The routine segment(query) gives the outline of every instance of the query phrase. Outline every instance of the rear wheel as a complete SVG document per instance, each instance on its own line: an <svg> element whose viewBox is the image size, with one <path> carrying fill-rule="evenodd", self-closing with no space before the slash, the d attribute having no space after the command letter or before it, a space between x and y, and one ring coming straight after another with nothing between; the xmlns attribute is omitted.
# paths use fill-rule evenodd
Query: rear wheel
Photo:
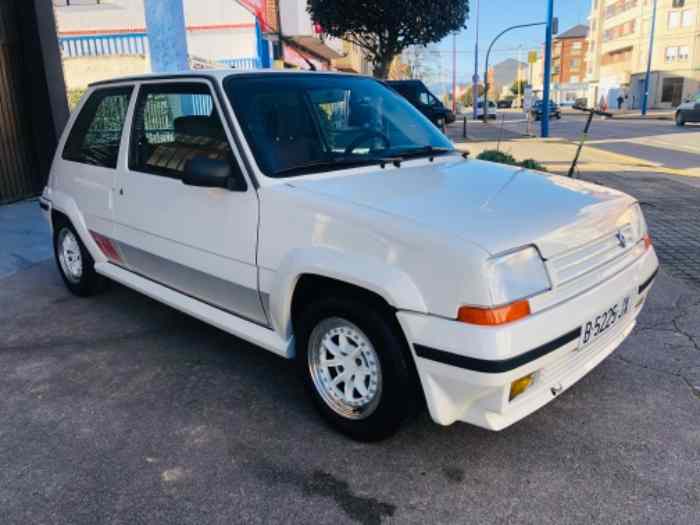
<svg viewBox="0 0 700 525"><path fill-rule="evenodd" d="M54 252L58 267L65 284L72 293L79 296L90 296L103 290L107 280L94 271L94 261L72 225L67 220L57 220L54 225Z"/></svg>
<svg viewBox="0 0 700 525"><path fill-rule="evenodd" d="M681 111L677 111L675 117L675 123L676 125L681 127L685 125L685 120L683 115Z"/></svg>
<svg viewBox="0 0 700 525"><path fill-rule="evenodd" d="M406 418L414 413L418 404L417 385L408 358L406 343L396 322L385 309L354 298L330 297L312 302L300 315L295 324L297 335L297 364L307 389L322 417L334 427L354 439L362 441L377 441L388 437L395 433Z"/></svg>

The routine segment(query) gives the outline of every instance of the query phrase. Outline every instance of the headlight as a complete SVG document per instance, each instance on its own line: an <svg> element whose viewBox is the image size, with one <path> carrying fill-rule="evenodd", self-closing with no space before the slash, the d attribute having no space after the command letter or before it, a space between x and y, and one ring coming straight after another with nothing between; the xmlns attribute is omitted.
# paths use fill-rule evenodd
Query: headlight
<svg viewBox="0 0 700 525"><path fill-rule="evenodd" d="M489 261L488 276L490 284L491 294L493 304L498 305L508 304L520 299L526 298L551 289L551 283L542 259L534 245L520 250L499 256Z"/></svg>
<svg viewBox="0 0 700 525"><path fill-rule="evenodd" d="M643 213L639 204L635 203L624 212L617 221L618 227L622 228L629 224L631 228L633 237L633 242L636 243L643 239L648 234L646 222Z"/></svg>

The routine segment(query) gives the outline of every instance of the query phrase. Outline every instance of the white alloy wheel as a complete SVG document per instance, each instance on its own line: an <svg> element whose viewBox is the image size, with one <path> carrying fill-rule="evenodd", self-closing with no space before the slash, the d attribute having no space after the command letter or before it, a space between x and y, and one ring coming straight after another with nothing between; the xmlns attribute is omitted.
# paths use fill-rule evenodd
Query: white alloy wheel
<svg viewBox="0 0 700 525"><path fill-rule="evenodd" d="M63 227L59 233L58 238L58 257L61 269L66 278L71 282L76 284L80 282L83 272L83 262L80 247L78 241L73 232L70 229Z"/></svg>
<svg viewBox="0 0 700 525"><path fill-rule="evenodd" d="M355 420L367 418L374 412L381 398L382 388L382 373L378 356L371 342L364 332L351 322L338 317L331 317L323 320L314 328L309 339L307 355L309 370L316 390L327 405L338 414L346 418Z"/></svg>

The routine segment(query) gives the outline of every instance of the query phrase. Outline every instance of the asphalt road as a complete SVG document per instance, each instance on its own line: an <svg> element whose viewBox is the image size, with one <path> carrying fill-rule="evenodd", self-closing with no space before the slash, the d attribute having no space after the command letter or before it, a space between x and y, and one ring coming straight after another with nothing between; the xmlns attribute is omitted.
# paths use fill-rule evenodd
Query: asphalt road
<svg viewBox="0 0 700 525"><path fill-rule="evenodd" d="M635 157L664 167L677 169L700 168L700 124L689 124L683 127L677 127L672 121L619 118L605 119L596 116L590 129L587 145L608 151ZM576 141L580 138L584 125L585 116L580 113L564 113L561 120L551 119L550 124L550 136L563 138ZM498 120L490 124L496 126L501 124L501 118L505 116L505 130L527 134L527 124L523 113L512 111L498 112ZM531 124L531 132L539 135L539 122ZM476 122L470 126L479 126L484 124Z"/></svg>
<svg viewBox="0 0 700 525"><path fill-rule="evenodd" d="M99 296L82 300L67 293L52 262L45 260L0 279L0 522L9 524L182 523L557 523L650 523L697 524L700 511L700 391L692 385L700 385L700 291L661 272L636 332L609 359L547 406L504 432L493 433L463 424L439 428L424 413L392 440L372 445L353 443L324 426L312 409L289 363L118 285Z"/></svg>

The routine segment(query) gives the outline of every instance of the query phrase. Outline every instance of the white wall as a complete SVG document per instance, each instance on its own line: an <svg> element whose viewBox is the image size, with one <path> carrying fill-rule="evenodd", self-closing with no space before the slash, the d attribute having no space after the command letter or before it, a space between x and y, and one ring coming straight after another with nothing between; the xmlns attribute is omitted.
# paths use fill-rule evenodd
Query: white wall
<svg viewBox="0 0 700 525"><path fill-rule="evenodd" d="M283 34L287 36L310 35L314 33L310 17L306 10L306 0L279 0L280 16Z"/></svg>

